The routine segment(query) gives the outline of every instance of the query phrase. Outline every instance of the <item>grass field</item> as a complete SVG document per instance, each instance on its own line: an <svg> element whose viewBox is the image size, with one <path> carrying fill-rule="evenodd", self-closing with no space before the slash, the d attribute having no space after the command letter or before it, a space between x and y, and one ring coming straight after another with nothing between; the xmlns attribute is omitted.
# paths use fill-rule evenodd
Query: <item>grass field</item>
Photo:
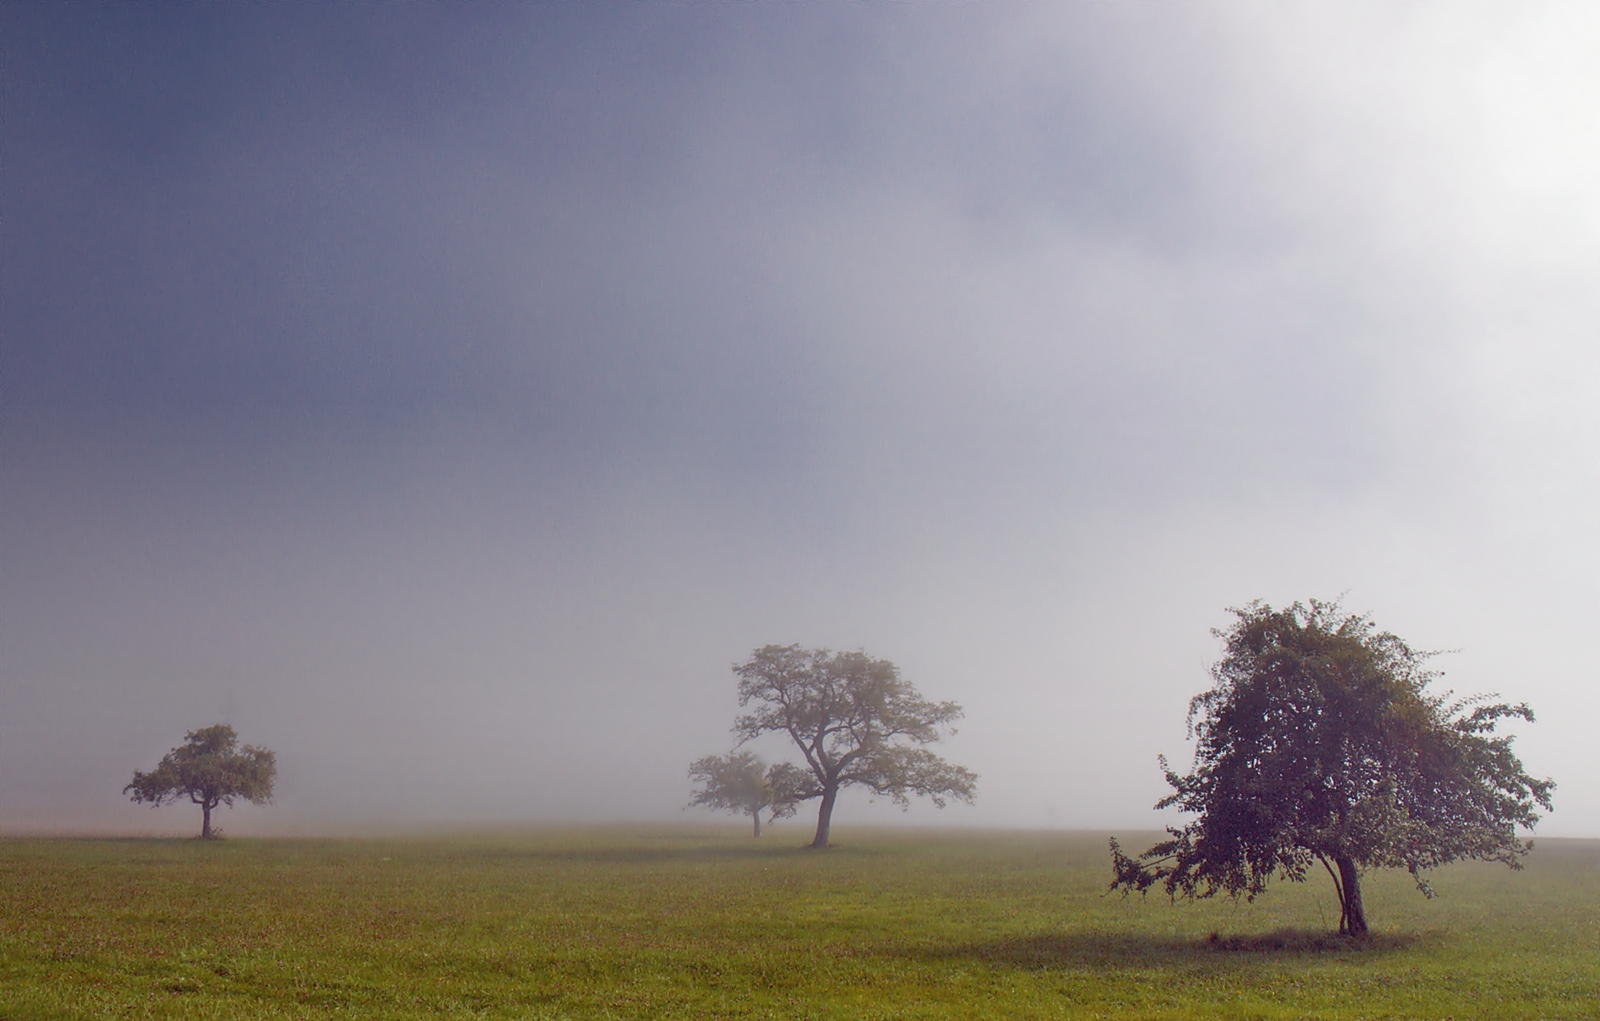
<svg viewBox="0 0 1600 1021"><path fill-rule="evenodd" d="M1404 874L1371 876L1366 899L1376 938L1359 946L1325 935L1338 914L1326 883L1278 886L1253 904L1220 901L1189 905L1102 895L1110 874L1103 835L836 830L837 849L803 852L799 830L752 840L736 827L548 831L480 837L371 840L0 840L0 1019L67 1018L1009 1018L1600 1018L1600 841L1541 841L1523 873L1485 865L1454 866L1436 875L1437 900L1424 900Z"/></svg>

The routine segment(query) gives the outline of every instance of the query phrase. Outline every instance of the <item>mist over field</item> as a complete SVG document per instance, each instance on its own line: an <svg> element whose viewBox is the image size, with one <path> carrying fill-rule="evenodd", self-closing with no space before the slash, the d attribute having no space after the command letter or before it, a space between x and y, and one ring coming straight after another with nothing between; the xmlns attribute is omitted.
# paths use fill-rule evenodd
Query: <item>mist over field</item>
<svg viewBox="0 0 1600 1021"><path fill-rule="evenodd" d="M1559 783L1539 835L1600 837L1600 692L1592 646L1600 584L1600 10L1578 3L1437 5L804 6L800 5L0 7L0 831L195 832L197 810L132 806L120 789L192 729L223 721L278 755L276 804L220 812L228 833L338 832L369 827L686 819L688 762L731 747L735 664L767 642L864 650L894 661L928 698L960 700L967 717L937 751L980 774L975 806L842 802L834 823L1149 829L1161 825L1159 754L1186 765L1185 707L1206 686L1229 605L1338 597L1419 648L1440 649L1441 687L1531 703L1539 720L1513 728L1528 772Z"/></svg>

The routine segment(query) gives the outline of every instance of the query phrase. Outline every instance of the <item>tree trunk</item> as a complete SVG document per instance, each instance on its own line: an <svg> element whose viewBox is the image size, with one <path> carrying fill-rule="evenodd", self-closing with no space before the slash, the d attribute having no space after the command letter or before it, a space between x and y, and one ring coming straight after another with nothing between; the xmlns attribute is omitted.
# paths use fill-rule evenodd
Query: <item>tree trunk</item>
<svg viewBox="0 0 1600 1021"><path fill-rule="evenodd" d="M760 809L758 808L751 812L753 822L755 838L760 838L761 834L760 813Z"/></svg>
<svg viewBox="0 0 1600 1021"><path fill-rule="evenodd" d="M211 839L212 835L211 830L211 810L213 806L208 801L202 802L203 816L203 825L201 839Z"/></svg>
<svg viewBox="0 0 1600 1021"><path fill-rule="evenodd" d="M821 799L816 834L810 847L814 849L823 849L829 846L829 840L831 817L838 791L837 785L832 785L825 788Z"/></svg>
<svg viewBox="0 0 1600 1021"><path fill-rule="evenodd" d="M1369 932L1361 897L1359 872L1355 863L1350 858L1340 857L1335 860L1339 868L1343 915L1341 922L1341 932L1356 937L1366 937Z"/></svg>

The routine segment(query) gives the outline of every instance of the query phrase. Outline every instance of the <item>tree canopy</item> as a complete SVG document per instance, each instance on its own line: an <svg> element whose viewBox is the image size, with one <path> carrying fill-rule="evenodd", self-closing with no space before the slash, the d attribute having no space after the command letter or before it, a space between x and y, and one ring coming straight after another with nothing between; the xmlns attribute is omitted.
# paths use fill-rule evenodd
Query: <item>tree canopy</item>
<svg viewBox="0 0 1600 1021"><path fill-rule="evenodd" d="M688 778L702 785L693 795L690 804L751 815L754 837L761 836L761 811L770 810L769 822L795 815L799 802L819 795L820 791L810 773L790 763L775 763L768 767L756 753L735 751L727 756L708 756L691 763Z"/></svg>
<svg viewBox="0 0 1600 1021"><path fill-rule="evenodd" d="M1277 610L1260 601L1234 611L1233 626L1213 633L1224 641L1224 657L1211 669L1215 686L1191 700L1188 726L1197 743L1193 772L1181 777L1161 762L1173 792L1156 805L1196 813L1199 817L1134 859L1111 841L1115 889L1144 891L1159 883L1170 896L1257 895L1275 873L1299 882L1319 863L1329 872L1341 905L1340 931L1360 936L1369 931L1359 889L1362 870L1389 867L1406 868L1430 897L1424 871L1460 859L1493 860L1516 869L1531 845L1517 835L1537 822L1536 806L1549 810L1553 782L1530 778L1511 749L1511 736L1493 736L1498 720L1534 717L1527 705L1491 701L1493 696L1460 699L1427 690L1438 674L1425 667L1430 656L1333 603L1314 601Z"/></svg>
<svg viewBox="0 0 1600 1021"><path fill-rule="evenodd" d="M977 778L970 770L950 764L924 746L938 740L963 713L958 703L925 701L891 661L857 653L770 644L755 651L748 662L735 666L740 706L751 710L736 719L734 731L741 744L768 733L786 733L803 755L821 801L813 848L828 847L832 812L840 789L851 784L863 786L905 807L912 795L929 797L940 808L951 798L971 803Z"/></svg>
<svg viewBox="0 0 1600 1021"><path fill-rule="evenodd" d="M187 733L184 745L169 751L153 771L147 772L135 771L132 781L122 790L136 803L147 802L155 806L186 799L200 806L203 812L202 838L212 839L211 811L220 804L230 806L239 798L260 805L270 801L275 777L275 754L270 750L247 745L238 750L236 733L230 725L218 724Z"/></svg>

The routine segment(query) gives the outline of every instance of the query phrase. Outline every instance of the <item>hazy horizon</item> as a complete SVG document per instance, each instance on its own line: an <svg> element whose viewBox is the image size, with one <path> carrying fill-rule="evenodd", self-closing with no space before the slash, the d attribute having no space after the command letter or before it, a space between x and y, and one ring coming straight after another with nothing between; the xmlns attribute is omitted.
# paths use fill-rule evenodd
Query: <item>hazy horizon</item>
<svg viewBox="0 0 1600 1021"><path fill-rule="evenodd" d="M722 818L686 812L689 761L731 748L735 664L768 642L862 650L894 661L927 698L961 701L967 715L940 753L980 774L976 804L942 810L842 799L837 827L899 824L1134 831L1161 827L1159 754L1185 765L1187 700L1207 686L1229 606L1334 597L1421 649L1441 649L1442 688L1531 703L1538 721L1512 727L1526 769L1559 784L1538 836L1600 836L1600 692L1588 647L1600 602L1600 10L1576 3L1450 5L1081 6L0 6L0 831L190 832L199 810L132 806L120 789L193 729L224 720L279 758L276 804L221 811L218 825L237 834Z"/></svg>

